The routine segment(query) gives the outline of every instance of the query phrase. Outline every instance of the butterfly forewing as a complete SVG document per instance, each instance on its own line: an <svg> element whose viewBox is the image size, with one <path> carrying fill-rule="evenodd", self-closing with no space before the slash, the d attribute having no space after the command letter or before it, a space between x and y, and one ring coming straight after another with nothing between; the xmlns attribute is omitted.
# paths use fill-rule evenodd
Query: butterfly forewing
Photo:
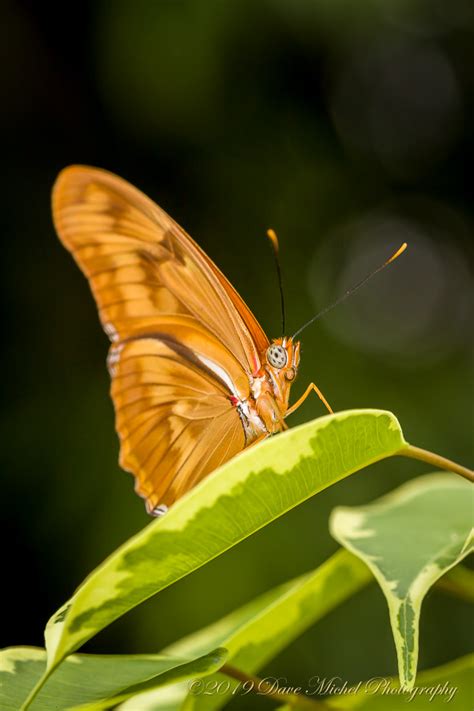
<svg viewBox="0 0 474 711"><path fill-rule="evenodd" d="M61 173L53 189L53 215L58 234L88 279L98 307L102 324L113 343L109 356L117 428L121 442L120 464L136 476L136 489L146 500L149 511L161 504L170 505L204 476L245 447L247 443L236 401L249 397L249 377L260 369L260 355L268 345L268 339L244 302L216 266L182 229L154 203L126 182L106 171L74 165Z"/></svg>
<svg viewBox="0 0 474 711"><path fill-rule="evenodd" d="M248 308L219 270L186 233L162 210L144 195L125 181L105 171L74 165L64 170L57 179L53 192L53 215L58 234L89 280L99 308L103 325L112 324L121 340L128 336L127 330L130 318L148 318L160 313L188 313L194 316L223 342L238 359L246 372L253 373L260 367L259 354L268 344L268 339Z"/></svg>

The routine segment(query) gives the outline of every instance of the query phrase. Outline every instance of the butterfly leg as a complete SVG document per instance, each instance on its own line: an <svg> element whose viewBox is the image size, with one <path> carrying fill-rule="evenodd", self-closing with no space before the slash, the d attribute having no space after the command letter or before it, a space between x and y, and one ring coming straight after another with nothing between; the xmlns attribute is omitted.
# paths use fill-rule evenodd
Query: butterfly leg
<svg viewBox="0 0 474 711"><path fill-rule="evenodd" d="M333 411L323 394L315 384L311 382L303 394L287 411L285 417L291 414L299 408L303 403L312 391L316 392L316 393L320 399L326 407L329 413L333 414Z"/></svg>

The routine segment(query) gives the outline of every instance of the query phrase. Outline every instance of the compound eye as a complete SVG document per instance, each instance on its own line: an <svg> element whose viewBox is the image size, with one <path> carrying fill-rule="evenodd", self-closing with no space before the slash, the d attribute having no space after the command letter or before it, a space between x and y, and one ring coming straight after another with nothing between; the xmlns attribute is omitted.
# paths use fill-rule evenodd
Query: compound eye
<svg viewBox="0 0 474 711"><path fill-rule="evenodd" d="M286 366L288 357L286 349L280 345L274 344L267 349L267 360L270 365L276 368L280 369Z"/></svg>

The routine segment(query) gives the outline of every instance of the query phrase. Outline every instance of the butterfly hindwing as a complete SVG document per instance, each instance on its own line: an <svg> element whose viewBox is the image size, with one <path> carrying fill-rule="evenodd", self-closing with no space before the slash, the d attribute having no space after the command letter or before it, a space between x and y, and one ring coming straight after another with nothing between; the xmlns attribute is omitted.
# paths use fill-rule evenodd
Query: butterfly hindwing
<svg viewBox="0 0 474 711"><path fill-rule="evenodd" d="M214 377L209 367L187 358L168 341L155 337L142 337L111 347L109 366L113 377L111 391L116 411L117 427L121 441L120 462L123 468L136 474L136 491L146 499L148 509L153 510L159 505L172 503L207 474L245 447L245 436L237 410L231 403L232 395L225 383Z"/></svg>

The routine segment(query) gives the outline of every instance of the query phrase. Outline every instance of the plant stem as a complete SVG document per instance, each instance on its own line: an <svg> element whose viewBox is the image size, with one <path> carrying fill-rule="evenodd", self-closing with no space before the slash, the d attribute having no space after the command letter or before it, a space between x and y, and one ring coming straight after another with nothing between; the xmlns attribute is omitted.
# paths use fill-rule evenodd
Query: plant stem
<svg viewBox="0 0 474 711"><path fill-rule="evenodd" d="M474 483L474 471L430 451L411 445L407 445L396 453L396 455L404 456L420 460L439 468L459 474L468 480Z"/></svg>
<svg viewBox="0 0 474 711"><path fill-rule="evenodd" d="M328 706L322 701L317 701L309 698L303 694L299 693L287 693L274 688L274 684L271 684L265 680L255 676L249 675L242 671L230 665L224 664L219 671L224 674L243 683L250 684L251 690L271 698L279 703L283 702L291 705L296 708L305 709L309 711L328 711Z"/></svg>

